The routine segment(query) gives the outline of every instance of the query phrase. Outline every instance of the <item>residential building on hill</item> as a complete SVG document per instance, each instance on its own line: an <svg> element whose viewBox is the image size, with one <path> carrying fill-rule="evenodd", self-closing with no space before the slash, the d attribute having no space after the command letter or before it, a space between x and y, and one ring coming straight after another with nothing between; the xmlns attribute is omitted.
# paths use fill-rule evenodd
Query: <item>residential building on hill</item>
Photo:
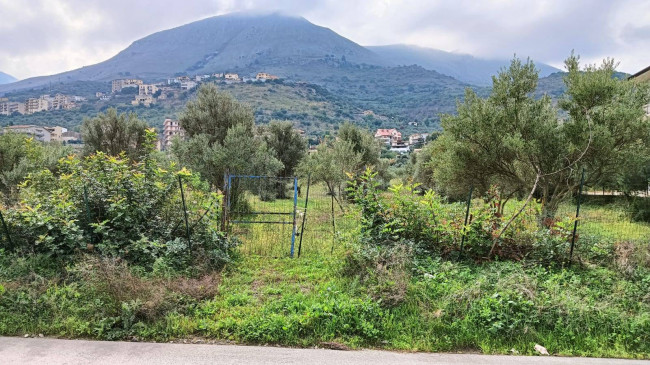
<svg viewBox="0 0 650 365"><path fill-rule="evenodd" d="M174 137L178 136L182 138L184 135L184 130L180 127L179 121L170 119L165 119L163 126L163 133L161 147L162 150L167 150L171 147L172 143Z"/></svg>
<svg viewBox="0 0 650 365"><path fill-rule="evenodd" d="M119 79L117 80L113 80L112 83L112 93L120 92L123 88L128 87L138 87L143 84L143 81L138 79Z"/></svg>
<svg viewBox="0 0 650 365"><path fill-rule="evenodd" d="M33 125L15 125L13 126L8 126L3 128L3 134L10 133L19 133L28 135L33 137L37 140L43 142L51 142L51 135L49 131L44 127Z"/></svg>
<svg viewBox="0 0 650 365"><path fill-rule="evenodd" d="M61 140L63 143L70 144L68 143L75 144L80 144L81 142L81 133L70 131L66 131L61 134Z"/></svg>
<svg viewBox="0 0 650 365"><path fill-rule="evenodd" d="M48 131L50 134L50 140L53 141L63 142L63 134L68 131L67 128L62 127L58 126L53 126L55 127L44 127L44 129Z"/></svg>
<svg viewBox="0 0 650 365"><path fill-rule="evenodd" d="M224 76L224 78L228 81L239 81L240 79L239 75L236 73L226 73Z"/></svg>
<svg viewBox="0 0 650 365"><path fill-rule="evenodd" d="M8 101L5 97L4 101L0 101L0 115L11 115L15 113L25 114L25 103Z"/></svg>
<svg viewBox="0 0 650 365"><path fill-rule="evenodd" d="M31 114L42 111L47 111L49 108L49 100L44 97L39 98L29 98L25 101L25 105L24 109L26 114Z"/></svg>
<svg viewBox="0 0 650 365"><path fill-rule="evenodd" d="M410 149L409 145L405 142L400 140L395 140L397 141L392 141L390 145L390 151L401 153L407 153Z"/></svg>
<svg viewBox="0 0 650 365"><path fill-rule="evenodd" d="M275 80L279 78L278 76L274 75L264 72L258 72L256 76L256 80L260 80L264 81L269 80Z"/></svg>
<svg viewBox="0 0 650 365"><path fill-rule="evenodd" d="M390 146L392 143L401 142L402 137L401 133L394 129L377 129L374 138Z"/></svg>
<svg viewBox="0 0 650 365"><path fill-rule="evenodd" d="M51 110L72 109L76 106L75 104L70 97L63 94L57 93L50 101Z"/></svg>
<svg viewBox="0 0 650 365"><path fill-rule="evenodd" d="M134 99L131 103L132 103L132 105L136 106L141 104L145 106L148 106L155 103L155 101L152 95L136 95Z"/></svg>
<svg viewBox="0 0 650 365"><path fill-rule="evenodd" d="M151 84L141 84L143 85L139 85L139 95L151 95L155 94L158 90L159 89L157 85Z"/></svg>
<svg viewBox="0 0 650 365"><path fill-rule="evenodd" d="M428 133L422 133L418 134L414 134L410 136L409 137L409 145L411 149L418 148L422 146L425 143L426 139L429 135Z"/></svg>
<svg viewBox="0 0 650 365"><path fill-rule="evenodd" d="M197 85L198 84L194 81L188 80L184 81L182 81L180 82L181 90L190 90L196 87Z"/></svg>

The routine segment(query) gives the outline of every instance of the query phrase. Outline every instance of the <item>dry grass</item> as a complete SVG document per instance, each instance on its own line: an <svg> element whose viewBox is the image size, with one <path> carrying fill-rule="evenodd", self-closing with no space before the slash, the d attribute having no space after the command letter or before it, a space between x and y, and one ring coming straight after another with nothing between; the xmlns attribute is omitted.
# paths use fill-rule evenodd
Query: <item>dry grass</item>
<svg viewBox="0 0 650 365"><path fill-rule="evenodd" d="M190 298L196 300L204 300L212 298L217 294L221 276L215 272L207 273L197 278L180 277L170 278L143 277L133 273L124 261L118 259L98 258L92 257L86 259L83 266L78 270L84 280L92 285L100 291L107 294L115 304L120 305L124 303L138 303L137 314L146 319L152 320L160 317L175 308L177 304L185 298Z"/></svg>
<svg viewBox="0 0 650 365"><path fill-rule="evenodd" d="M637 267L641 267L650 268L650 246L647 244L641 244L627 241L618 243L614 247L614 256L616 268L623 273L630 274L634 273Z"/></svg>

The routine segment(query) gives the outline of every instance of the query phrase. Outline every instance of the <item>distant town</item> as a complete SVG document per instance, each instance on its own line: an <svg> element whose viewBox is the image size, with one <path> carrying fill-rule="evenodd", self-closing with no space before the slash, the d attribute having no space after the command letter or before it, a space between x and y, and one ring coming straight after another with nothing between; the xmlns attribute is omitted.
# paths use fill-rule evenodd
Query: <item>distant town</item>
<svg viewBox="0 0 650 365"><path fill-rule="evenodd" d="M80 147L83 143L81 134L73 131L69 131L65 128L60 126L52 126L54 127L31 125L14 125L3 127L2 133L18 133L28 135L41 142L59 142L65 144L71 144ZM391 151L402 154L410 152L418 152L420 148L424 145L429 134L425 133L412 134L407 139L403 139L401 133L396 129L377 129L374 135L375 139L384 145ZM157 149L162 151L169 150L173 142L174 138L184 138L185 134L178 120L168 119L164 120L162 132L157 143Z"/></svg>
<svg viewBox="0 0 650 365"><path fill-rule="evenodd" d="M236 73L225 72L219 73L189 76L176 76L168 79L164 82L152 83L145 83L142 79L132 78L116 79L111 81L111 93L96 92L95 96L98 100L105 101L109 100L116 94L132 90L133 96L132 105L150 106L160 100L178 98L180 93L194 89L204 82L218 82L228 84L246 82L265 82L271 80L280 80L279 76L264 72L259 72L253 77L242 77ZM45 94L37 98L28 98L24 102L10 101L6 98L0 98L0 115L12 115L16 113L24 115L55 110L67 110L77 108L80 102L86 101L85 97L65 95L59 93L52 96ZM3 133L21 133L29 135L42 142L59 142L67 144L83 145L81 134L59 126L52 127L32 125L11 125L3 128ZM388 150L398 153L417 152L424 144L429 134L425 133L412 134L407 138L403 138L402 133L395 129L377 129L374 135L375 139L381 142ZM169 150L174 138L185 136L178 120L165 119L157 146L158 150ZM361 114L365 117L371 116L381 120L388 119L376 114L371 110L364 110ZM417 122L410 122L409 125L417 126Z"/></svg>

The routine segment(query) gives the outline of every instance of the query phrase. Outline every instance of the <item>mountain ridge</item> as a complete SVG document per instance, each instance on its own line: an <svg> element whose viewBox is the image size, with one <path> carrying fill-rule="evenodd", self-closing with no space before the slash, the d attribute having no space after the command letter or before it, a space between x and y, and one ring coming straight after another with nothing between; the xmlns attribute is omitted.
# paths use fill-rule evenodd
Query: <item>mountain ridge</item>
<svg viewBox="0 0 650 365"><path fill-rule="evenodd" d="M433 70L455 78L460 81L479 86L490 86L492 82L491 76L496 74L502 67L506 67L510 64L510 60L500 59L486 59L467 54L448 52L436 49L404 44L394 44L379 46L365 46L369 49L393 64L400 65L409 65L416 64L426 69ZM545 77L561 70L547 64L535 62L536 67L540 70L540 77Z"/></svg>
<svg viewBox="0 0 650 365"><path fill-rule="evenodd" d="M249 13L243 12L210 17L169 29L156 32L135 41L114 56L102 62L53 75L39 76L0 86L0 93L4 93L42 87L54 83L68 83L78 81L109 81L113 79L131 77L149 80L158 80L180 74L193 74L227 72L238 72L249 75L259 71L274 70L284 77L299 73L309 82L317 81L320 76L294 70L308 68L310 63L322 60L332 60L355 64L388 67L418 65L422 67L456 79L463 83L479 86L489 86L492 75L509 62L502 60L487 60L468 55L457 54L428 48L404 45L393 45L364 47L336 33L328 28L313 24L304 18L277 13ZM559 70L547 65L538 64L543 76Z"/></svg>
<svg viewBox="0 0 650 365"><path fill-rule="evenodd" d="M5 84L12 83L18 81L16 78L8 74L1 71L0 72L0 86L1 84Z"/></svg>
<svg viewBox="0 0 650 365"><path fill-rule="evenodd" d="M0 92L5 92L40 86L53 81L66 82L82 80L95 81L105 81L126 76L147 79L160 79L180 73L208 73L230 71L252 72L268 65L300 65L312 60L328 57L340 58L352 63L363 64L384 65L383 61L374 53L327 28L312 24L304 18L273 14L259 16L238 13L208 18L155 33L135 41L128 47L106 61L54 75L30 78L13 84L0 86Z"/></svg>

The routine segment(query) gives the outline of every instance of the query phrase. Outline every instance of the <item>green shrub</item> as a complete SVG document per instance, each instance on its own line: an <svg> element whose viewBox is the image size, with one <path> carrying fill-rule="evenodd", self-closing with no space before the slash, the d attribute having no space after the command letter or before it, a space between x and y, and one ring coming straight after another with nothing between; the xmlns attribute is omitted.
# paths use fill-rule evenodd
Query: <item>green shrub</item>
<svg viewBox="0 0 650 365"><path fill-rule="evenodd" d="M631 220L639 222L650 222L650 198L637 197L632 199L630 208Z"/></svg>
<svg viewBox="0 0 650 365"><path fill-rule="evenodd" d="M485 260L489 258L495 239L510 217L503 213L502 200L497 189L491 189L487 197L473 202L468 223L464 225L464 207L459 204L448 204L431 189L419 194L417 185L396 185L389 188L387 194L379 191L380 184L376 181L376 174L368 169L359 179L352 182L348 190L361 213L361 240L363 244L388 246L405 241L412 242L415 252L419 254L437 253L446 256L458 256L463 241L463 255L476 260ZM500 258L520 260L525 257L534 247L540 235L554 235L549 232L541 232L538 220L540 212L540 204L532 202L515 219L499 240L493 253Z"/></svg>
<svg viewBox="0 0 650 365"><path fill-rule="evenodd" d="M208 186L186 170L177 171L174 165L165 166L149 157L135 164L123 154L119 156L109 156L100 152L80 160L73 156L60 160L58 176L47 170L30 174L20 188L20 202L6 211L6 219L12 239L11 245L6 239L2 244L8 252L27 253L41 253L56 257L71 257L81 252L95 252L101 256L122 258L128 262L150 270L159 258L168 266L177 269L187 268L198 259L207 266L218 268L229 260L229 253L234 244L219 231L221 196L210 192ZM183 181L192 240L187 240L184 224L183 208L179 188L179 178Z"/></svg>

